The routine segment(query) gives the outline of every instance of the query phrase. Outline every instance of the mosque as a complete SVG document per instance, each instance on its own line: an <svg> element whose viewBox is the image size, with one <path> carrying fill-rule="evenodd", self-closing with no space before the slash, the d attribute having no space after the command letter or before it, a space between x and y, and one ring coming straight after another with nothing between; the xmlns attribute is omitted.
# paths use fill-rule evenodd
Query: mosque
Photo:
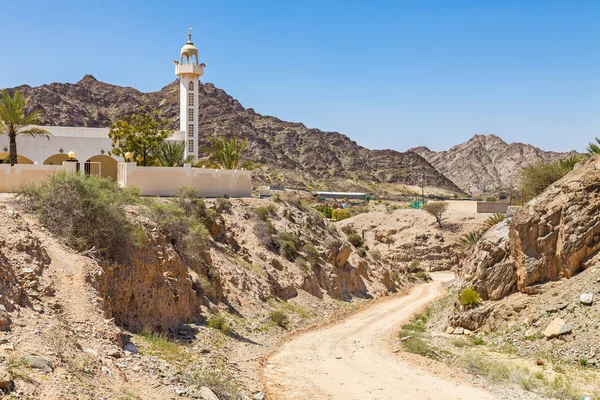
<svg viewBox="0 0 600 400"><path fill-rule="evenodd" d="M96 175L117 179L118 163L125 161L120 157L107 155L112 148L112 140L108 137L109 128L42 126L52 134L48 138L41 136L21 136L17 137L18 164L60 165L66 161L77 161L84 164L86 172L91 171ZM175 74L179 77L180 85L180 130L173 133L169 140L180 142L185 142L185 157L192 156L197 160L198 154L198 136L199 128L198 103L197 99L199 83L199 78L203 75L206 64L199 62L198 51L192 41L192 29L190 28L187 41L181 50L179 60L174 61L175 65ZM0 163L9 156L9 144L7 135L0 135Z"/></svg>

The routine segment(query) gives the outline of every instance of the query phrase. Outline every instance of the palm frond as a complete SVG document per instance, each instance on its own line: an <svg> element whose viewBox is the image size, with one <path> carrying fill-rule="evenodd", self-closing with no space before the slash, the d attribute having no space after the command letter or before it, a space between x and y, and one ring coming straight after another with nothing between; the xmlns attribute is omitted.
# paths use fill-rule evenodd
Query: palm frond
<svg viewBox="0 0 600 400"><path fill-rule="evenodd" d="M496 213L484 220L484 230L487 230L486 231L497 224L505 220L505 215L502 213Z"/></svg>
<svg viewBox="0 0 600 400"><path fill-rule="evenodd" d="M480 230L475 230L465 234L460 238L458 243L460 248L467 249L474 245L478 242L481 237L482 234Z"/></svg>
<svg viewBox="0 0 600 400"><path fill-rule="evenodd" d="M596 143L592 142L589 143L587 149L588 155L592 156L598 154L600 154L600 138L596 137L595 139Z"/></svg>

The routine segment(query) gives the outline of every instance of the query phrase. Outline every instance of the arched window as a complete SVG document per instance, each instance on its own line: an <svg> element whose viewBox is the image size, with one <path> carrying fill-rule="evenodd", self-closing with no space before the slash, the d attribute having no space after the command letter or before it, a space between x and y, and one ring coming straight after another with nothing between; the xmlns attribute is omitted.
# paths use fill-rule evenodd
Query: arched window
<svg viewBox="0 0 600 400"><path fill-rule="evenodd" d="M193 93L189 93L188 96L188 100L189 106L194 106L194 95Z"/></svg>
<svg viewBox="0 0 600 400"><path fill-rule="evenodd" d="M189 90L192 91L194 90L194 82L192 81L190 81L188 87Z"/></svg>

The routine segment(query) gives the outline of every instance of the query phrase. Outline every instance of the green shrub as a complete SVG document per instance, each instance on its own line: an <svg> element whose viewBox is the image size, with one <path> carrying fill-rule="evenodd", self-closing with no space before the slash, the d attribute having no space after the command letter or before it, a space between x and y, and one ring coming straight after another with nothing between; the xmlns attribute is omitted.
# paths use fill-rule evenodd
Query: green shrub
<svg viewBox="0 0 600 400"><path fill-rule="evenodd" d="M314 267L319 264L318 263L320 258L320 256L316 248L316 247L311 244L306 244L303 248L304 255L309 264L313 267Z"/></svg>
<svg viewBox="0 0 600 400"><path fill-rule="evenodd" d="M346 219L351 217L352 216L350 210L346 209L336 209L332 210L332 218L334 221L338 221Z"/></svg>
<svg viewBox="0 0 600 400"><path fill-rule="evenodd" d="M269 249L273 251L277 251L280 245L279 240L277 236L275 236L276 231L272 224L269 220L257 220L254 225L253 231L259 242L264 246Z"/></svg>
<svg viewBox="0 0 600 400"><path fill-rule="evenodd" d="M571 171L576 163L574 158L572 161L558 161L550 163L539 163L522 169L520 173L521 177L521 184L520 188L521 194L525 200L530 200L543 192L548 187Z"/></svg>
<svg viewBox="0 0 600 400"><path fill-rule="evenodd" d="M424 270L420 265L420 260L416 259L415 259L409 264L408 269L408 271L411 273L416 273Z"/></svg>
<svg viewBox="0 0 600 400"><path fill-rule="evenodd" d="M415 275L417 278L422 280L426 282L428 282L433 279L431 277L425 270L422 270L417 272L416 271Z"/></svg>
<svg viewBox="0 0 600 400"><path fill-rule="evenodd" d="M282 310L275 310L271 312L269 316L272 322L285 329L288 329L290 322L290 320L287 314Z"/></svg>
<svg viewBox="0 0 600 400"><path fill-rule="evenodd" d="M280 254L290 261L294 261L298 256L298 253L297 248L293 241L281 240L280 243Z"/></svg>
<svg viewBox="0 0 600 400"><path fill-rule="evenodd" d="M358 247L356 248L362 247L363 243L362 237L359 235L355 233L352 233L347 236L348 240L353 246Z"/></svg>
<svg viewBox="0 0 600 400"><path fill-rule="evenodd" d="M496 197L490 196L488 197L486 197L485 201L488 202L495 202L497 201Z"/></svg>
<svg viewBox="0 0 600 400"><path fill-rule="evenodd" d="M357 252L359 256L363 258L366 257L366 250L362 247L361 247L357 249Z"/></svg>
<svg viewBox="0 0 600 400"><path fill-rule="evenodd" d="M461 303L465 308L469 309L477 305L481 302L481 299L477 291L471 288L466 288L461 292L460 297L460 301Z"/></svg>
<svg viewBox="0 0 600 400"><path fill-rule="evenodd" d="M157 224L162 233L166 236L177 250L183 261L190 267L198 267L205 264L205 254L210 245L210 236L207 229L201 220L197 219L194 215L187 217L183 208L179 207L177 203L165 203L153 201L150 204L150 209L151 217Z"/></svg>
<svg viewBox="0 0 600 400"><path fill-rule="evenodd" d="M320 212L327 218L331 219L332 217L332 211L333 211L331 207L326 205L320 205L315 208Z"/></svg>
<svg viewBox="0 0 600 400"><path fill-rule="evenodd" d="M347 235L354 234L358 233L353 228L351 225L347 225L342 227L341 228L342 232L343 232Z"/></svg>
<svg viewBox="0 0 600 400"><path fill-rule="evenodd" d="M369 253L375 260L381 261L383 257L381 252L377 249L372 249L374 250L370 250Z"/></svg>
<svg viewBox="0 0 600 400"><path fill-rule="evenodd" d="M225 334L228 334L230 331L230 326L225 316L221 314L212 314L207 321L208 328L209 327L218 330L219 330Z"/></svg>
<svg viewBox="0 0 600 400"><path fill-rule="evenodd" d="M280 232L279 234L280 250L280 254L286 258L290 261L294 261L298 256L298 248L300 244L300 240L294 235L288 232Z"/></svg>
<svg viewBox="0 0 600 400"><path fill-rule="evenodd" d="M97 177L88 177L82 174L55 173L44 183L22 185L17 191L18 198L35 212L44 226L51 232L65 240L68 245L78 251L94 250L96 255L102 258L119 262L126 262L130 257L132 251L136 246L136 237L142 233L127 218L123 206L138 201L138 193L134 190L120 188L114 181Z"/></svg>
<svg viewBox="0 0 600 400"><path fill-rule="evenodd" d="M276 214L276 208L274 204L270 203L265 206L260 206L255 208L255 212L259 219L266 220L271 216L277 215Z"/></svg>
<svg viewBox="0 0 600 400"><path fill-rule="evenodd" d="M194 217L204 224L205 227L210 228L216 216L215 210L209 209L207 208L205 200L202 198L198 198L196 189L188 187L183 187L176 190L176 199L175 201L184 212L187 217Z"/></svg>

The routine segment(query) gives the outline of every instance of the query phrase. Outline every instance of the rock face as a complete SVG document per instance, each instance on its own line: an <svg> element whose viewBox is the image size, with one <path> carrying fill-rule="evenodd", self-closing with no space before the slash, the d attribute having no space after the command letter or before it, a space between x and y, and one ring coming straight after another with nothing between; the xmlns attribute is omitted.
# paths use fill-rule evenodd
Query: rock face
<svg viewBox="0 0 600 400"><path fill-rule="evenodd" d="M422 156L447 177L465 191L476 195L486 192L515 189L518 184L518 173L521 168L540 162L548 162L568 157L576 152L565 153L548 152L527 144L517 143L508 144L496 135L476 135L468 141L453 147L449 151L434 152L425 147L419 147L408 150L417 153Z"/></svg>
<svg viewBox="0 0 600 400"><path fill-rule="evenodd" d="M467 259L463 261L460 272L461 287L471 286L478 292L482 300L498 300L514 291L517 277L514 268L514 264L510 257L508 244L510 217L487 231L478 242Z"/></svg>
<svg viewBox="0 0 600 400"><path fill-rule="evenodd" d="M10 388L11 384L11 377L7 370L4 366L0 365L0 390L6 390Z"/></svg>
<svg viewBox="0 0 600 400"><path fill-rule="evenodd" d="M245 109L237 100L208 82L199 86L200 138L207 144L209 137L216 135L237 135L250 139L246 157L262 165L253 174L254 179L263 183L282 184L293 186L343 190L372 191L371 182L396 183L419 185L418 177L423 175L426 185L459 192L458 187L435 169L421 156L412 152L403 153L391 150L367 150L340 133L309 129L301 123L286 122L270 116L263 116L250 109ZM143 93L132 88L116 86L97 81L92 75L87 75L76 84L54 83L37 87L24 85L16 88L31 97L30 105L44 110L40 123L45 125L107 127L114 121L136 112L140 106L146 110L159 109L172 123L173 128L178 129L179 105L179 84L175 81L157 92Z"/></svg>
<svg viewBox="0 0 600 400"><path fill-rule="evenodd" d="M484 300L497 300L514 291L530 293L534 284L571 277L586 267L585 262L600 251L600 158L596 156L582 163L572 172L549 187L546 191L519 210L513 217L489 230L462 264L459 274L463 286L472 285Z"/></svg>

